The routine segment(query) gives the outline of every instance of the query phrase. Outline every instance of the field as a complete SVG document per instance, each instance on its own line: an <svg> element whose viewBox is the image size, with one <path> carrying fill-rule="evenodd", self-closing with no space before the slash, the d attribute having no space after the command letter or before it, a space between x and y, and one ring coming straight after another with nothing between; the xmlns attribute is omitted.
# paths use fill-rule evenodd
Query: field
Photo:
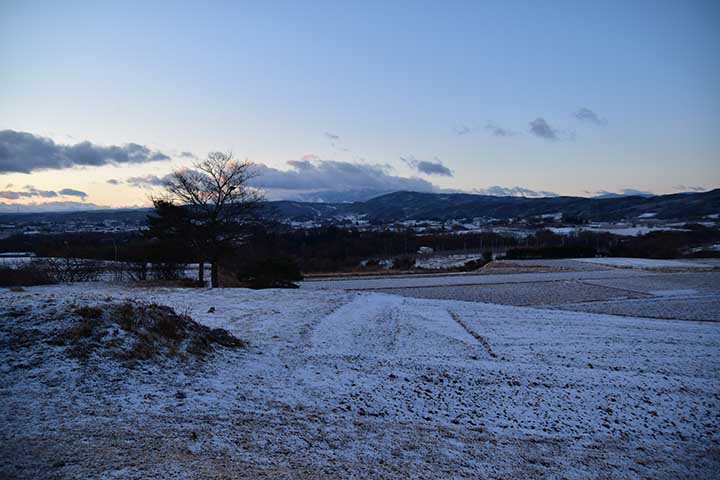
<svg viewBox="0 0 720 480"><path fill-rule="evenodd" d="M519 478L712 478L720 468L720 337L717 271L643 264L619 267L564 260L507 264L487 274L320 280L305 283L300 290L188 289L132 288L100 284L35 287L0 293L0 408L4 437L0 446L1 478ZM129 367L95 354L80 360L67 354L66 348L48 341L79 307L109 305L127 299L169 305L209 327L221 327L248 343L247 348L221 349L194 363L167 357Z"/></svg>

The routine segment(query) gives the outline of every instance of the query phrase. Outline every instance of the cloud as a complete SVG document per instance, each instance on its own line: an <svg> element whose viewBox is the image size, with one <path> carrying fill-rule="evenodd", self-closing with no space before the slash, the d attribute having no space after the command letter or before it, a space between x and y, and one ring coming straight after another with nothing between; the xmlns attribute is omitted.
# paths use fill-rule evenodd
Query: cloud
<svg viewBox="0 0 720 480"><path fill-rule="evenodd" d="M454 133L460 136L465 135L471 133L472 129L469 127L465 125L458 125L453 128Z"/></svg>
<svg viewBox="0 0 720 480"><path fill-rule="evenodd" d="M597 191L592 193L593 198L613 198L627 196L642 196L644 197L655 196L655 193L652 192L629 188L625 188L615 192L604 190Z"/></svg>
<svg viewBox="0 0 720 480"><path fill-rule="evenodd" d="M197 159L197 156L191 152L185 151L184 151L177 155L181 158L188 158Z"/></svg>
<svg viewBox="0 0 720 480"><path fill-rule="evenodd" d="M14 200L30 196L25 193L27 192L7 191L0 191L0 198Z"/></svg>
<svg viewBox="0 0 720 480"><path fill-rule="evenodd" d="M109 179L105 182L112 185L119 185L123 183L121 180L115 179Z"/></svg>
<svg viewBox="0 0 720 480"><path fill-rule="evenodd" d="M169 160L169 156L139 144L131 143L120 146L100 146L87 141L71 145L57 144L51 139L24 132L3 129L0 133L0 174L9 173L29 173L36 170L63 169L79 166L99 166L111 164L140 163Z"/></svg>
<svg viewBox="0 0 720 480"><path fill-rule="evenodd" d="M517 133L506 129L494 124L487 124L484 128L488 131L493 135L503 137L516 135Z"/></svg>
<svg viewBox="0 0 720 480"><path fill-rule="evenodd" d="M327 138L333 141L336 141L340 139L339 135L334 134L330 132L325 132L324 135Z"/></svg>
<svg viewBox="0 0 720 480"><path fill-rule="evenodd" d="M79 197L84 200L87 196L87 193L84 192L79 190L69 188L65 188L57 192L61 195L66 196L72 196Z"/></svg>
<svg viewBox="0 0 720 480"><path fill-rule="evenodd" d="M423 174L430 175L446 176L453 177L453 172L448 167L444 166L440 160L436 157L433 161L420 161L411 156L407 157L399 157L402 161L412 168Z"/></svg>
<svg viewBox="0 0 720 480"><path fill-rule="evenodd" d="M572 114L578 120L582 122L594 124L598 126L604 126L608 124L608 122L605 118L601 118L593 111L587 108L582 107Z"/></svg>
<svg viewBox="0 0 720 480"><path fill-rule="evenodd" d="M703 192L709 190L708 188L700 186L677 185L676 185L674 185L673 188L674 190L682 192Z"/></svg>
<svg viewBox="0 0 720 480"><path fill-rule="evenodd" d="M141 188L151 188L164 186L169 179L171 174L166 175L162 177L150 174L150 175L131 177L126 179L125 183L134 187Z"/></svg>
<svg viewBox="0 0 720 480"><path fill-rule="evenodd" d="M550 140L558 140L558 131L554 129L542 118L538 118L535 120L530 122L530 131L537 136Z"/></svg>
<svg viewBox="0 0 720 480"><path fill-rule="evenodd" d="M491 186L484 188L476 188L472 190L472 193L483 195L498 196L529 197L527 198L555 197L559 196L557 193L549 191L539 190L534 190L518 186L512 187Z"/></svg>
<svg viewBox="0 0 720 480"><path fill-rule="evenodd" d="M256 164L255 169L258 176L252 180L252 186L283 192L283 198L299 198L300 194L323 191L344 192L361 190L385 193L401 190L423 191L427 192L435 190L435 186L426 180L419 178L408 178L396 176L390 173L391 169L388 165L368 164L326 160L294 160L286 162L291 170L281 170L261 164Z"/></svg>
<svg viewBox="0 0 720 480"><path fill-rule="evenodd" d="M31 198L55 198L61 196L75 196L83 198L87 197L86 193L78 190L67 188L57 191L37 189L30 185L26 185L23 190L8 190L0 191L0 198L11 200L17 200Z"/></svg>

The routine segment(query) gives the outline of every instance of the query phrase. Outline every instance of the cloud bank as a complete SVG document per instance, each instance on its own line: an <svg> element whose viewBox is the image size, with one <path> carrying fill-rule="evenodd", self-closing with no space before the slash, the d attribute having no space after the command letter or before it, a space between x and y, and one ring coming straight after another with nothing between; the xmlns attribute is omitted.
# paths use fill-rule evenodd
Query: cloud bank
<svg viewBox="0 0 720 480"><path fill-rule="evenodd" d="M39 170L64 169L80 166L99 166L111 164L131 164L170 160L169 156L139 144L131 143L120 146L101 146L86 141L72 145L58 144L48 138L35 135L30 133L11 130L1 130L0 135L0 174L11 173L28 173Z"/></svg>
<svg viewBox="0 0 720 480"><path fill-rule="evenodd" d="M88 194L79 190L69 188L65 188L58 191L48 190L39 190L30 185L26 185L23 190L6 190L0 191L0 198L11 200L15 200L37 198L54 198L62 196L79 197L84 201Z"/></svg>
<svg viewBox="0 0 720 480"><path fill-rule="evenodd" d="M388 192L401 190L432 191L435 187L428 181L418 178L408 178L392 175L390 167L386 165L357 163L327 160L293 160L286 163L292 168L286 171L277 169L261 164L256 165L257 177L253 179L252 184L257 187L270 189L289 190L303 190L307 191L320 190L347 191L356 190L372 190Z"/></svg>

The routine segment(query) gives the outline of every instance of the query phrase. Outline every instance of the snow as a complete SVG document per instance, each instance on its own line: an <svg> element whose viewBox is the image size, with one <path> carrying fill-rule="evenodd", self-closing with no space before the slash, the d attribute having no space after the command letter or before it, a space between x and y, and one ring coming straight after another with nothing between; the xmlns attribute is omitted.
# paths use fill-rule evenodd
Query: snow
<svg viewBox="0 0 720 480"><path fill-rule="evenodd" d="M58 477L69 478L268 478L710 478L720 467L717 451L720 441L720 324L634 318L455 301L416 299L376 293L302 289L286 290L124 288L100 284L27 288L24 292L0 291L0 413L4 436L0 451L0 476L18 478ZM83 364L64 355L62 348L39 341L19 342L23 334L38 336L63 318L57 314L70 305L98 304L110 300L156 301L187 312L206 325L225 328L251 344L247 350L220 353L196 370L151 366L128 371L112 365Z"/></svg>
<svg viewBox="0 0 720 480"><path fill-rule="evenodd" d="M345 277L330 279L307 280L301 283L301 289L332 289L365 290L400 288L416 288L434 286L452 286L493 284L502 283L522 283L530 281L552 281L575 280L580 276L585 279L614 278L642 275L642 272L629 269L623 270L598 268L597 270L581 272L581 274L575 271L557 271L542 273L526 273L488 274L481 271L477 273L435 274L391 276L373 278L363 277Z"/></svg>
<svg viewBox="0 0 720 480"><path fill-rule="evenodd" d="M427 269L438 269L460 267L464 266L468 261L477 260L482 261L483 256L479 253L473 254L464 254L442 255L436 255L425 258L417 258L415 264L416 268Z"/></svg>
<svg viewBox="0 0 720 480"><path fill-rule="evenodd" d="M573 260L588 263L592 263L623 268L652 269L700 269L715 268L714 263L710 262L671 259L671 260L634 258L614 257L609 257L607 258L579 258Z"/></svg>
<svg viewBox="0 0 720 480"><path fill-rule="evenodd" d="M663 226L652 227L650 226L608 226L604 227L598 226L582 226L580 227L549 227L548 230L560 235L566 235L575 234L582 231L600 233L608 233L620 236L641 236L649 233L663 231L689 231L686 229Z"/></svg>

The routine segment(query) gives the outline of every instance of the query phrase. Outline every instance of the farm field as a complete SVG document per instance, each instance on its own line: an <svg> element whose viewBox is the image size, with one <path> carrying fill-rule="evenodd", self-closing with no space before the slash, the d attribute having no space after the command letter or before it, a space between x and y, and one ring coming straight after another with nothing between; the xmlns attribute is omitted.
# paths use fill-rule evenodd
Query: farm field
<svg viewBox="0 0 720 480"><path fill-rule="evenodd" d="M298 290L128 288L101 284L36 287L0 292L0 410L5 439L0 446L0 476L7 478L458 478L711 478L720 468L720 325L713 322L643 318L563 310L582 303L562 303L539 308L406 296L405 286L390 293L328 288L320 288L307 282ZM208 327L221 327L248 343L246 348L216 349L200 362L165 355L129 366L97 350L80 360L68 354L70 347L51 340L75 320L82 306L102 307L124 301L165 303ZM603 302L678 299L690 293L711 300L717 285L707 272L647 278L644 271L620 270L617 278L583 270L608 299ZM519 294L543 304L534 282L515 281ZM621 280L621 288L635 293L620 301L610 283ZM566 275L544 284L580 282ZM582 291L568 302L593 293Z"/></svg>
<svg viewBox="0 0 720 480"><path fill-rule="evenodd" d="M720 321L720 268L715 260L661 260L609 258L600 259L504 261L476 273L375 278L369 278L305 281L302 287L308 289L338 289L381 292L417 298L456 300L536 307L654 318L686 320Z"/></svg>

